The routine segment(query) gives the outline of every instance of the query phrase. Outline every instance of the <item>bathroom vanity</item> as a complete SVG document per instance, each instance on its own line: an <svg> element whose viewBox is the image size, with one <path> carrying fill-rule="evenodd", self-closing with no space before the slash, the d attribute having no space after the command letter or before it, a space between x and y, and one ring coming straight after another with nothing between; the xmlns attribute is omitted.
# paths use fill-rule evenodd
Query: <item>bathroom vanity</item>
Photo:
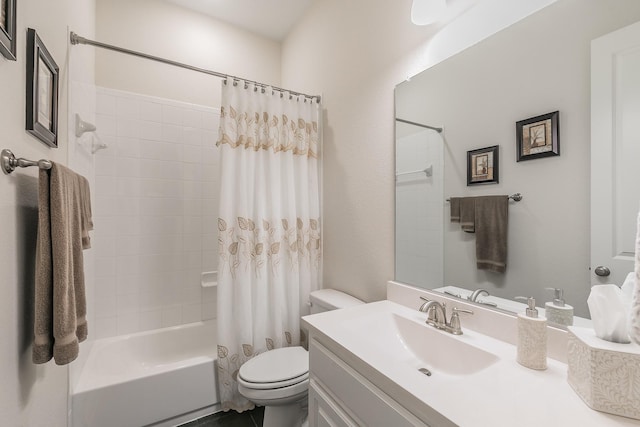
<svg viewBox="0 0 640 427"><path fill-rule="evenodd" d="M309 418L311 427L336 426L495 426L640 426L639 421L591 410L571 388L567 381L567 364L549 357L547 370L537 371L520 366L515 360L516 348L511 342L494 337L514 331L509 317L489 319L497 313L476 306L472 307L475 313L462 319L463 335L457 337L424 324L426 315L418 311L421 295L439 298L435 293L427 294L391 283L390 287L395 287L387 296L391 299L346 309L306 317L302 319L309 332L310 369ZM551 347L561 347L566 331L555 330L550 336ZM476 332L493 324L503 331L496 334ZM468 308L468 305L445 299L449 307Z"/></svg>

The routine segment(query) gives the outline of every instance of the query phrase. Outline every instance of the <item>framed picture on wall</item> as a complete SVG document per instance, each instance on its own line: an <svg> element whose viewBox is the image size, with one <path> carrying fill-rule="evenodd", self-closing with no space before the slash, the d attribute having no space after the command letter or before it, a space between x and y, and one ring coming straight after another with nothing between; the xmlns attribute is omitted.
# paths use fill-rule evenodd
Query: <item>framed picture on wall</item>
<svg viewBox="0 0 640 427"><path fill-rule="evenodd" d="M560 155L559 124L559 111L554 112L542 115L516 122L517 161L529 160L543 157L556 156Z"/></svg>
<svg viewBox="0 0 640 427"><path fill-rule="evenodd" d="M26 102L26 130L46 144L53 147L58 147L57 136L59 69L53 58L34 29L29 28L27 33Z"/></svg>
<svg viewBox="0 0 640 427"><path fill-rule="evenodd" d="M498 183L499 181L499 145L473 150L467 152L467 185Z"/></svg>
<svg viewBox="0 0 640 427"><path fill-rule="evenodd" d="M0 51L4 57L10 60L16 60L16 0L0 0Z"/></svg>

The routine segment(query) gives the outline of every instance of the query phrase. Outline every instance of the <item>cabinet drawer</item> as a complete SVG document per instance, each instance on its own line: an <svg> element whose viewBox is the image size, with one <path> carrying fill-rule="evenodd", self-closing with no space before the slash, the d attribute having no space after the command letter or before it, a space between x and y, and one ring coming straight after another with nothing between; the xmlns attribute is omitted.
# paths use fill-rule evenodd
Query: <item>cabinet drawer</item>
<svg viewBox="0 0 640 427"><path fill-rule="evenodd" d="M369 427L413 427L417 426L428 427L411 413L339 358L323 345L313 338L310 345L310 372L313 378L317 378L336 398L338 404L344 408L346 413L354 414L359 424Z"/></svg>
<svg viewBox="0 0 640 427"><path fill-rule="evenodd" d="M309 388L309 417L310 427L358 427L358 424L352 420L349 416L345 414L337 403L325 391L322 386L312 379Z"/></svg>

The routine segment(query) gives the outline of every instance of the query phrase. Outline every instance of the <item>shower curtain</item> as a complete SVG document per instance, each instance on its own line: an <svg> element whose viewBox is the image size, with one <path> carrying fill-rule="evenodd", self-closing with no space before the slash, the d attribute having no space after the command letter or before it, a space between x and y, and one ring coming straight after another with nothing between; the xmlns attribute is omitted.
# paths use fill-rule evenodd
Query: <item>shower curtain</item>
<svg viewBox="0 0 640 427"><path fill-rule="evenodd" d="M309 292L319 288L321 255L320 206L318 171L318 126L320 110L317 101L266 89L228 78L222 85L222 104L218 144L221 161L221 188L218 227L219 238L218 293L218 376L222 409L242 411L253 408L253 404L237 392L237 377L240 366L259 353L276 348L300 345L300 316L308 313Z"/></svg>

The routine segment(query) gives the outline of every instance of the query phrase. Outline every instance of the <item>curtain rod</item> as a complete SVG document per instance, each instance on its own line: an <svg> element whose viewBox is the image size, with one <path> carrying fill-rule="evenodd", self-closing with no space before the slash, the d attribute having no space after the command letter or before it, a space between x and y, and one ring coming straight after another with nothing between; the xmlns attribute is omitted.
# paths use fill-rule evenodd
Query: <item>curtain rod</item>
<svg viewBox="0 0 640 427"><path fill-rule="evenodd" d="M239 81L244 81L248 83L252 83L263 88L270 87L274 90L281 92L288 92L292 95L303 96L306 98L317 98L317 102L321 103L321 97L318 95L310 95L281 88L238 77L229 75L183 63L160 57L132 50L92 40L80 36L74 32L70 32L70 41L72 45L82 44L89 45L106 49L159 62L178 67L218 77L223 78L230 78Z"/></svg>
<svg viewBox="0 0 640 427"><path fill-rule="evenodd" d="M443 129L442 127L435 127L419 123L406 120L400 118L396 118L395 120L400 122L417 126L433 130L439 133L442 133Z"/></svg>

